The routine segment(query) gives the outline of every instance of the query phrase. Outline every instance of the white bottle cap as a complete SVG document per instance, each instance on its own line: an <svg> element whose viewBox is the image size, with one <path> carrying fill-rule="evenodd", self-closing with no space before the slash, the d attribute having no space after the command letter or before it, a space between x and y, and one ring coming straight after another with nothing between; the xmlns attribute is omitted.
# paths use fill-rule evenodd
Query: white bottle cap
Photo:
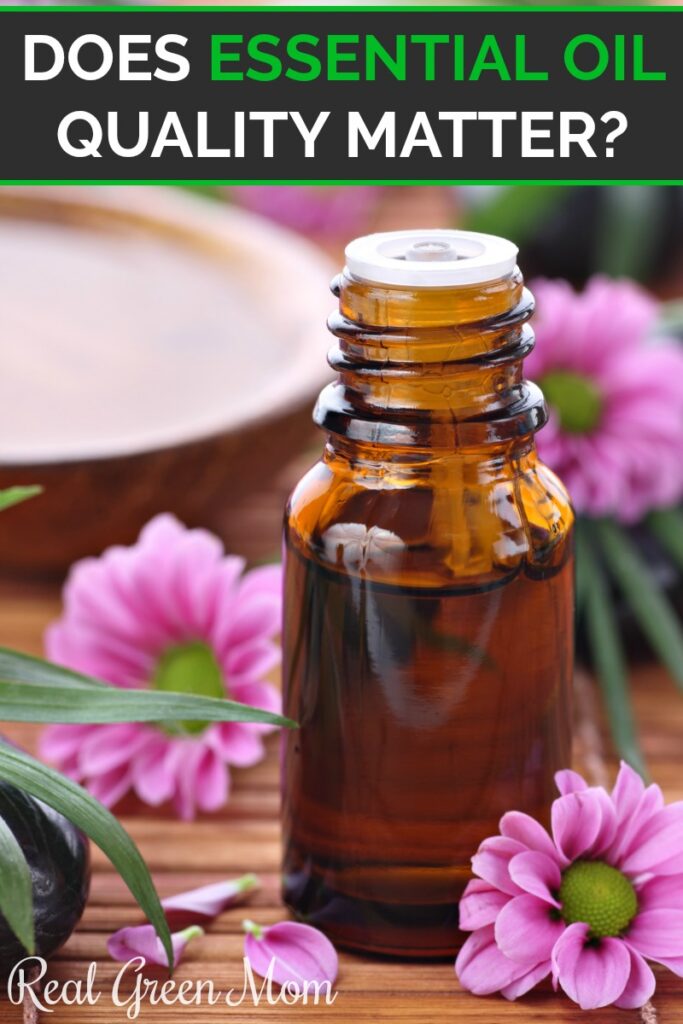
<svg viewBox="0 0 683 1024"><path fill-rule="evenodd" d="M346 268L353 277L375 283L400 286L445 287L489 282L510 275L515 270L518 248L512 242L500 237L481 233L447 229L428 229L377 233L357 238L349 243L345 250Z"/></svg>

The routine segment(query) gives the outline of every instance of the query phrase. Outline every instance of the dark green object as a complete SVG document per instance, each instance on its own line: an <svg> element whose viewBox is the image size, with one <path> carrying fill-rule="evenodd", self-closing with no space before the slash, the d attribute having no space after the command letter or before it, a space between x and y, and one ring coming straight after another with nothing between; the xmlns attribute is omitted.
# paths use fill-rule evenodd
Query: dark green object
<svg viewBox="0 0 683 1024"><path fill-rule="evenodd" d="M586 525L579 520L577 531L577 607L580 623L584 624L591 657L609 721L615 747L621 757L642 775L646 775L645 765L638 741L628 688L628 669L621 639L619 625L606 578L595 549L586 533Z"/></svg>

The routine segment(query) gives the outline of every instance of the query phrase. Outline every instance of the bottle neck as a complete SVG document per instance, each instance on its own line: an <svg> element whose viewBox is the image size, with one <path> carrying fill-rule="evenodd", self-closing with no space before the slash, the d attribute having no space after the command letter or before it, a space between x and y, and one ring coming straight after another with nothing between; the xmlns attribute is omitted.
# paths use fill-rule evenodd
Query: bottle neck
<svg viewBox="0 0 683 1024"><path fill-rule="evenodd" d="M314 413L316 422L329 433L332 451L381 460L383 451L394 462L402 456L410 463L448 454L495 460L533 448L533 433L545 423L546 413L541 391L523 378L522 362L533 346L534 336L528 321L535 307L518 271L508 277L481 286L409 289L361 282L344 273L333 281L333 293L339 297L339 310L331 315L328 326L337 339L329 354L328 361L339 377L322 392Z"/></svg>

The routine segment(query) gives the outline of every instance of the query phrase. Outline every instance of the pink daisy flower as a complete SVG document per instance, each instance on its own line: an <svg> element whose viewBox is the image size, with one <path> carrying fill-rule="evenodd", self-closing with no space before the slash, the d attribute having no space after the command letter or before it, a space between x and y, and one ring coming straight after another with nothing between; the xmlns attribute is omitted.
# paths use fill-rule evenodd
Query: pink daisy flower
<svg viewBox="0 0 683 1024"><path fill-rule="evenodd" d="M561 795L552 805L552 836L532 817L512 811L501 818L499 835L485 840L471 861L476 878L468 884L460 904L460 928L472 932L456 959L456 972L463 987L480 996L499 991L508 999L517 999L547 976L585 1010L613 1004L622 1008L640 1008L652 997L656 981L647 960L655 960L683 978L683 801L666 806L657 784L646 787L639 775L623 762L611 796L601 787L589 787L580 775L568 770L555 776Z"/></svg>
<svg viewBox="0 0 683 1024"><path fill-rule="evenodd" d="M231 699L278 713L282 707L279 692L264 678L278 665L281 604L281 566L271 565L244 572L244 559L226 555L218 538L201 529L188 530L170 514L156 516L142 531L135 546L110 548L101 557L82 560L73 567L64 589L64 613L45 633L46 655L55 662L120 687L148 687ZM270 727L254 723L180 723L173 729L144 724L50 726L42 735L41 754L84 785L104 804L111 807L132 789L143 802L155 806L172 799L181 818L191 819L197 810L215 811L229 798L230 767L255 765L264 755L262 736Z"/></svg>
<svg viewBox="0 0 683 1024"><path fill-rule="evenodd" d="M537 345L524 364L529 377L541 386L549 406L550 422L537 438L540 457L565 481L577 511L594 517L612 516L623 522L636 522L653 508L671 505L683 496L683 347L673 341L648 338L657 318L658 304L631 281L593 277L580 295L565 281L538 280L530 283L539 307L534 322Z"/></svg>

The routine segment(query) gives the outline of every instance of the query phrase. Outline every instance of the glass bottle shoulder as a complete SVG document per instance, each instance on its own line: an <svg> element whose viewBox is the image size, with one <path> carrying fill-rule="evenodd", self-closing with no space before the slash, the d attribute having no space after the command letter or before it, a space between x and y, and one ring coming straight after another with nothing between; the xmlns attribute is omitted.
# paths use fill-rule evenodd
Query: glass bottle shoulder
<svg viewBox="0 0 683 1024"><path fill-rule="evenodd" d="M291 549L329 569L398 585L476 587L503 582L523 571L542 577L560 569L571 556L573 513L566 490L555 475L539 459L532 445L515 457L467 455L425 458L422 462L378 459L352 462L327 453L301 480L291 495L286 514L286 540Z"/></svg>

